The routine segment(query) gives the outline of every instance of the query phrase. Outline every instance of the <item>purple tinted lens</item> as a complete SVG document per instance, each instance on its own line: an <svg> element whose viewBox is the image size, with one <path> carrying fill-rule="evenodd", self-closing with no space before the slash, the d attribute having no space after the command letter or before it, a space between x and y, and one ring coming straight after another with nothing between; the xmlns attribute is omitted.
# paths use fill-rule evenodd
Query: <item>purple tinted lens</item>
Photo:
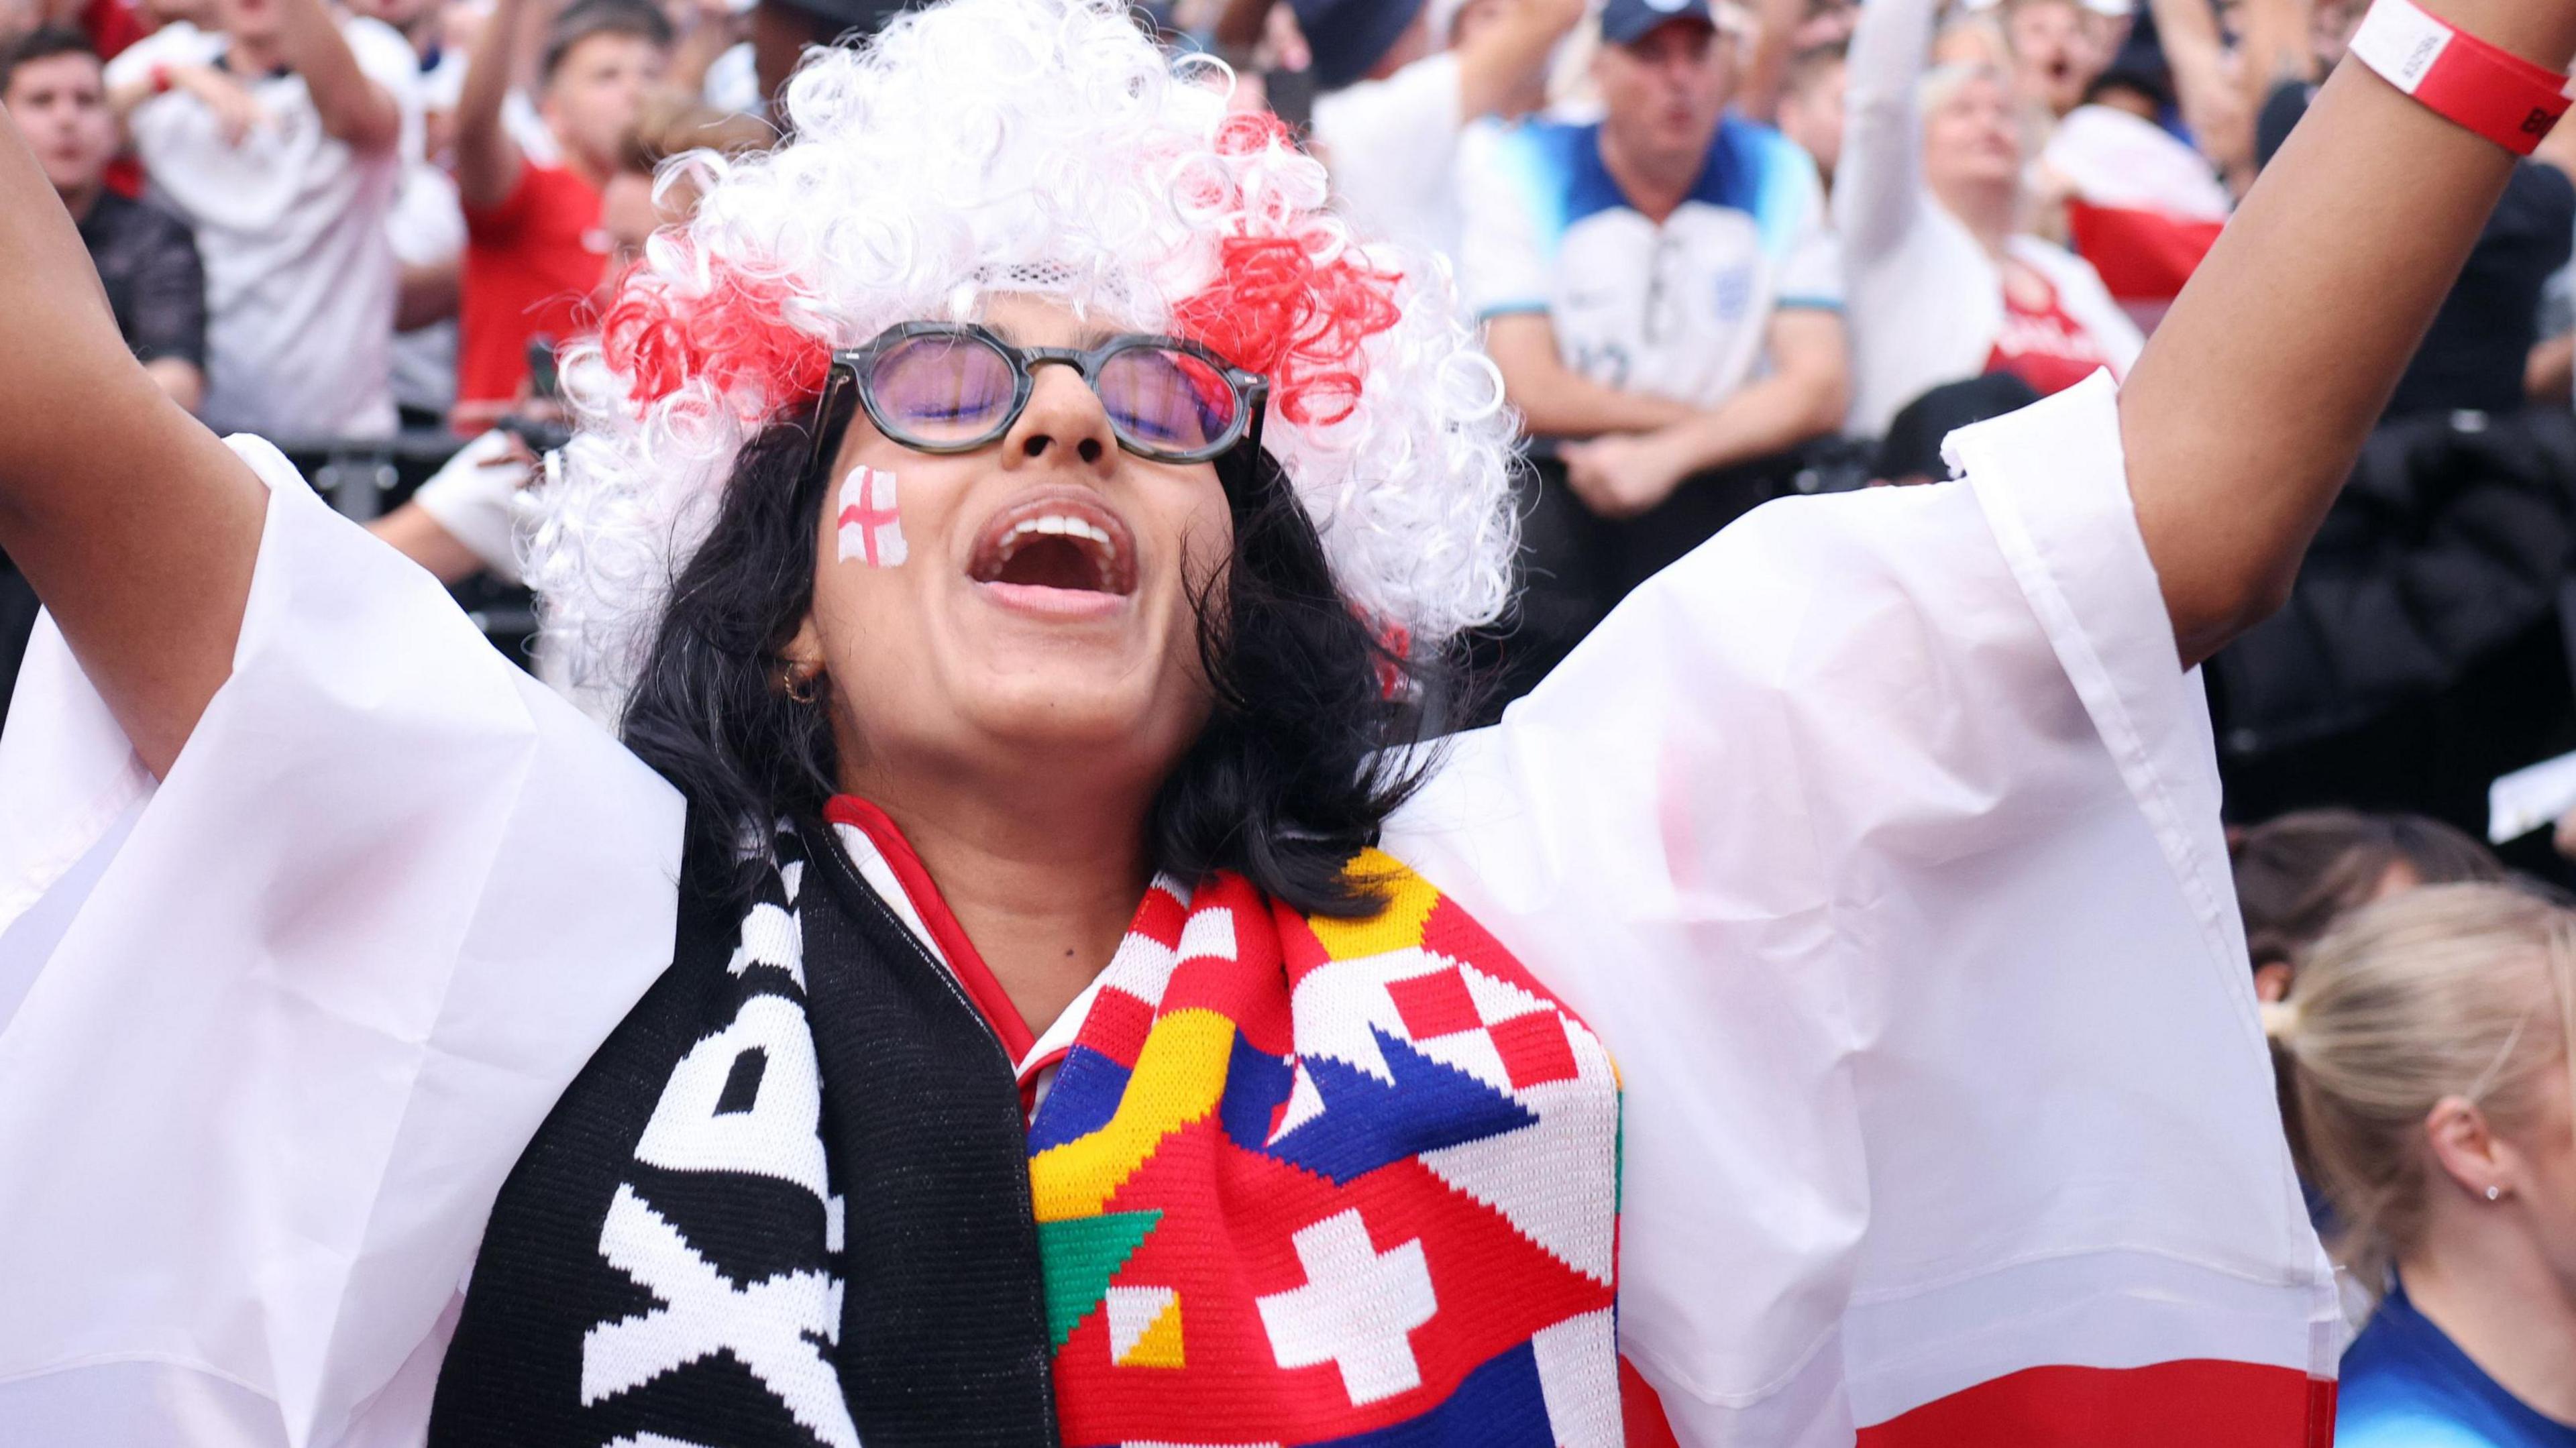
<svg viewBox="0 0 2576 1448"><path fill-rule="evenodd" d="M1235 423L1239 405L1233 387L1213 364L1192 354L1166 348L1138 346L1115 353L1100 368L1097 386L1104 406L1114 423L1133 443L1151 451L1187 453L1203 450L1224 439Z"/></svg>
<svg viewBox="0 0 2576 1448"><path fill-rule="evenodd" d="M903 340L877 357L869 377L875 409L888 428L902 435L896 440L943 444L973 441L993 432L1001 423L1015 398L1016 379L1010 362L988 344L967 335L927 335Z"/></svg>

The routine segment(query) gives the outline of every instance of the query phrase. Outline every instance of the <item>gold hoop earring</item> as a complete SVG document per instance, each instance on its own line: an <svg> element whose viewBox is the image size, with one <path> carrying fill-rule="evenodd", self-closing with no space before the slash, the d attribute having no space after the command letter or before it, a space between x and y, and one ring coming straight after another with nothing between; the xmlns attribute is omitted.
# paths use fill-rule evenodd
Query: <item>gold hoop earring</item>
<svg viewBox="0 0 2576 1448"><path fill-rule="evenodd" d="M816 700L816 681L819 673L800 673L790 664L781 669L781 690L790 701L801 706L811 706Z"/></svg>

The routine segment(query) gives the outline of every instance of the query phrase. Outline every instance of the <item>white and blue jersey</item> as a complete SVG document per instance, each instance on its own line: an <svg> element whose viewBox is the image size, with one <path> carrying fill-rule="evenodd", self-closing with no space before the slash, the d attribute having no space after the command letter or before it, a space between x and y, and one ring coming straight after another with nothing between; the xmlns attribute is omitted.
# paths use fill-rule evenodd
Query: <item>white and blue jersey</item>
<svg viewBox="0 0 2576 1448"><path fill-rule="evenodd" d="M1692 194L1660 226L1632 207L1600 157L1600 125L1533 120L1507 133L1460 177L1465 226L1459 265L1468 299L1481 316L1544 312L1550 319L1564 364L1604 385L1710 407L1722 401L1762 367L1767 323L1781 307L1841 308L1842 282L1816 171L1806 154L1769 127L1730 116L1723 121Z"/></svg>

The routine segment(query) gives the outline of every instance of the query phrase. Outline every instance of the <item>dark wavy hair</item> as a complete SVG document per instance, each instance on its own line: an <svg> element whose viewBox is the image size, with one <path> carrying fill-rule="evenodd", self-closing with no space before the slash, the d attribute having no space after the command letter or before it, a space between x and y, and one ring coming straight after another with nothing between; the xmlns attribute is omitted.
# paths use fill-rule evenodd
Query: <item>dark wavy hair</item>
<svg viewBox="0 0 2576 1448"><path fill-rule="evenodd" d="M1349 917L1376 909L1380 892L1344 869L1418 785L1430 761L1425 720L1440 718L1455 676L1444 658L1398 657L1338 593L1319 536L1275 458L1248 442L1216 462L1232 518L1236 547L1226 568L1192 586L1199 650L1215 696L1211 720L1152 800L1146 833L1154 867L1191 882L1228 869L1300 912ZM827 420L820 446L805 423L774 423L741 452L710 534L680 575L623 718L624 743L683 792L689 807L687 879L694 890L739 897L757 877L760 844L780 817L815 813L839 786L827 680L809 704L793 701L780 689L781 651L811 608L817 518L845 416Z"/></svg>

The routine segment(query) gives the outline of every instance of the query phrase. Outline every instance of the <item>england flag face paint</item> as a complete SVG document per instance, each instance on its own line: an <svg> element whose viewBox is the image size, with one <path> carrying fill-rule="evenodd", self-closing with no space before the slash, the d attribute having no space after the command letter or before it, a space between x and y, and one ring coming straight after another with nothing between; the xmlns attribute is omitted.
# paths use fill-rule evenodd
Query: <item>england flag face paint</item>
<svg viewBox="0 0 2576 1448"><path fill-rule="evenodd" d="M897 474L861 466L855 467L842 484L838 520L838 555L841 562L859 558L869 567L894 567L905 563L908 553L897 504Z"/></svg>

